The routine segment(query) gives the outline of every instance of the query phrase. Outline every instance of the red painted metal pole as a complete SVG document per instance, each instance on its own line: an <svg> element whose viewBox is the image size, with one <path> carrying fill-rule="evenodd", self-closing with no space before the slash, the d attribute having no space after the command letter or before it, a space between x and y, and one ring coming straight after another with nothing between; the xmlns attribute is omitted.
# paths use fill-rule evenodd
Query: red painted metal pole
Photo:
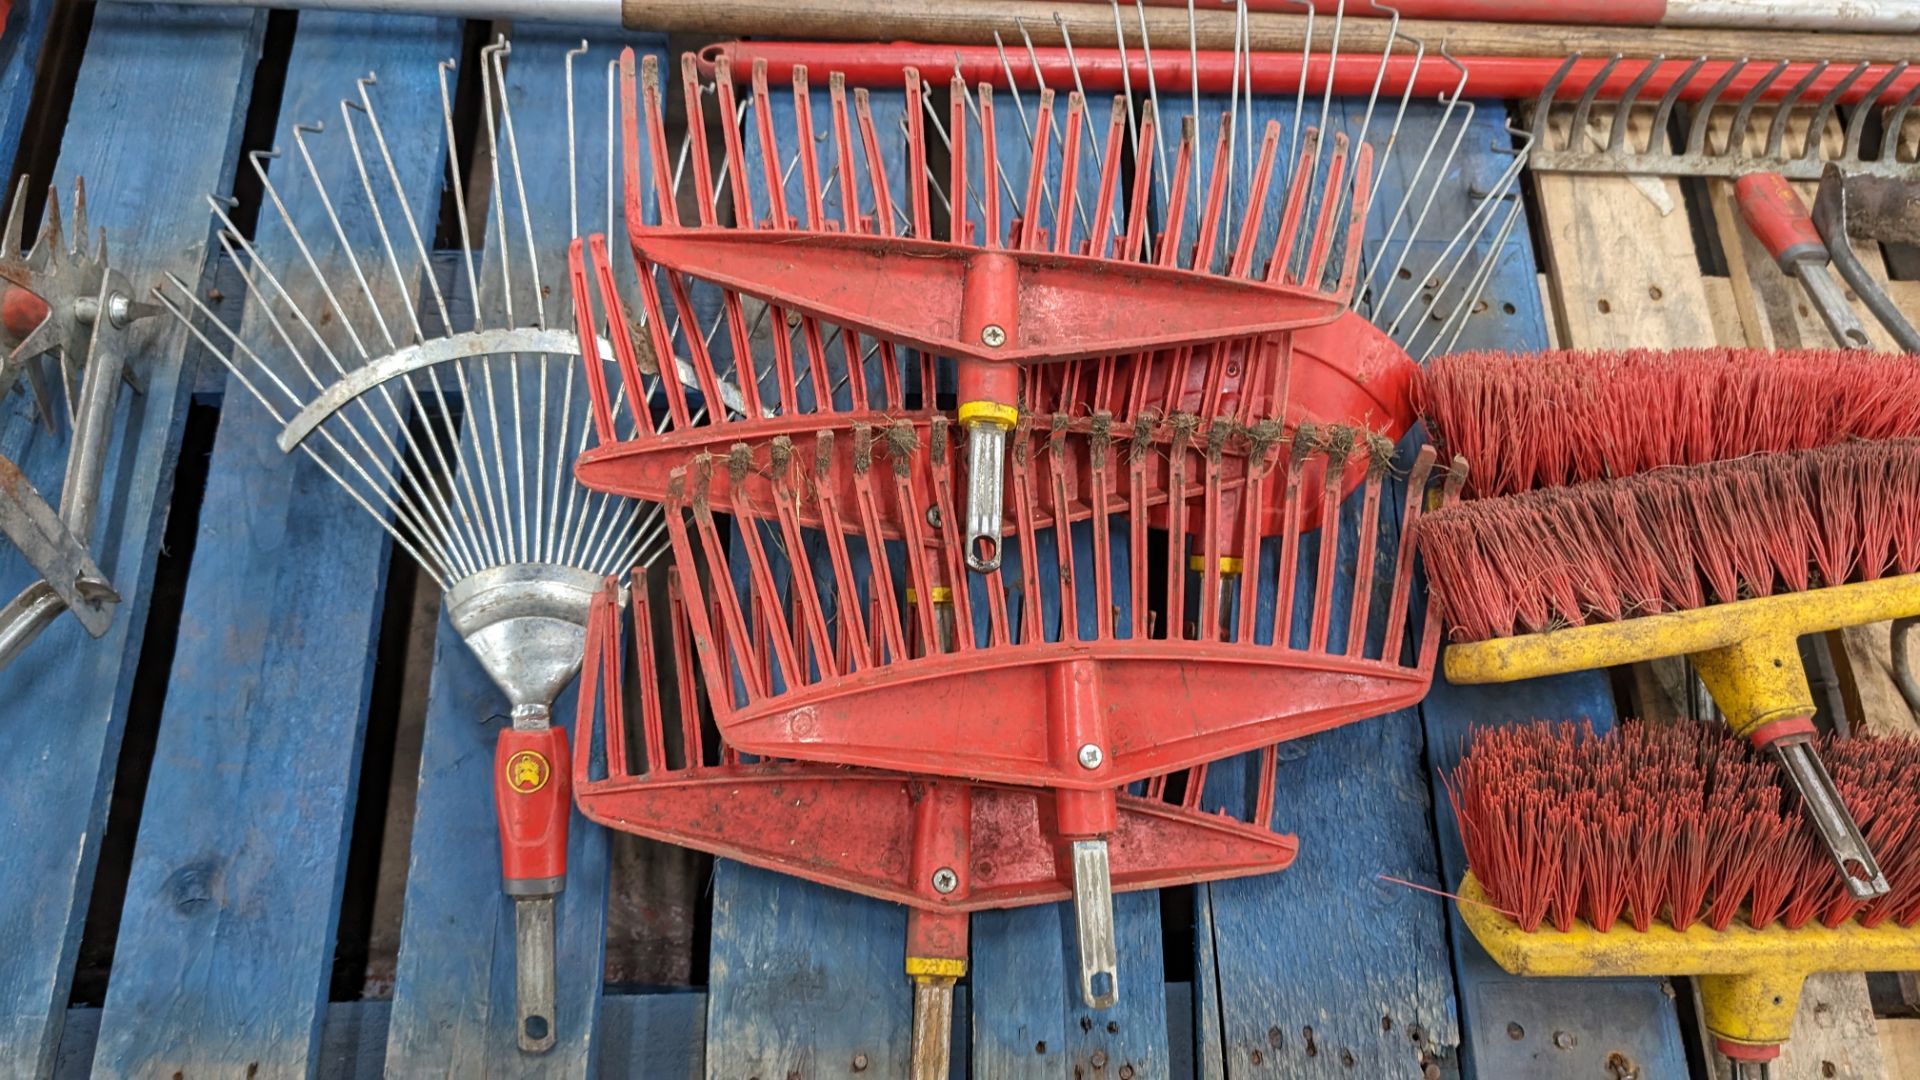
<svg viewBox="0 0 1920 1080"><path fill-rule="evenodd" d="M1007 66L1022 86L1033 86L1034 66L1025 48L1009 48L1004 56L993 47L881 43L823 43L734 41L712 44L701 52L700 65L711 76L716 57L727 56L736 81L745 83L757 61L766 61L769 80L788 80L795 65L814 73L841 72L849 84L871 88L899 88L907 68L916 68L924 78L945 78L957 68L966 82L1005 85ZM1485 98L1523 99L1537 96L1565 61L1555 57L1466 57L1468 95ZM1231 52L1200 51L1197 67L1187 52L1160 50L1153 57L1154 82L1160 93L1187 93L1197 70L1201 91L1226 94L1236 69ZM1414 94L1423 97L1454 90L1460 74L1432 51L1416 66L1411 54L1390 57L1380 93L1398 96L1412 76ZM1302 59L1299 53L1255 53L1251 65L1252 90L1257 94L1293 94L1299 87ZM1074 49L1081 84L1090 92L1117 92L1123 88L1121 53L1111 49ZM1345 95L1365 95L1372 90L1379 66L1377 57L1343 56L1333 68L1334 91ZM1034 49L1042 79L1053 88L1073 88L1075 67L1063 47ZM1656 102L1690 66L1691 59L1666 60L1637 94L1642 101ZM1556 92L1556 98L1577 98L1607 64L1605 57L1578 61ZM1735 61L1707 61L1686 82L1679 100L1697 101ZM1627 60L1617 65L1602 84L1600 99L1617 98L1642 71L1643 61ZM1722 100L1736 100L1765 76L1770 65L1751 61L1722 92ZM1764 100L1778 100L1816 65L1791 63L1762 94ZM1802 92L1802 100L1816 100L1849 75L1849 67L1832 64ZM1873 65L1838 100L1855 103L1889 70L1888 65ZM1147 65L1139 49L1127 50L1126 65L1135 94L1145 93ZM1331 60L1324 53L1308 59L1308 91L1315 94L1324 86ZM1920 84L1920 67L1902 74L1881 96L1884 101Z"/></svg>

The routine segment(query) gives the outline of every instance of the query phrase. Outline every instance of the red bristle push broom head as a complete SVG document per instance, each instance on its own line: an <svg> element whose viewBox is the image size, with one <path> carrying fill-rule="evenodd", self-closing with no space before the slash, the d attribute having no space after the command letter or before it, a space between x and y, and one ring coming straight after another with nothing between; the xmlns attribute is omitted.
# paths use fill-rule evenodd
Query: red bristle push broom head
<svg viewBox="0 0 1920 1080"><path fill-rule="evenodd" d="M1444 778L1470 866L1461 888L1461 918L1499 964L1513 972L1555 975L1695 975L1706 1026L1740 1077L1748 1064L1764 1068L1791 1034L1801 981L1812 972L1909 967L1920 959L1920 787L1920 740L1871 737L1822 741L1838 794L1879 852L1891 887L1885 894L1863 902L1836 878L1787 790L1788 771L1718 724L1627 722L1601 736L1588 724L1538 722L1476 731L1463 758Z"/></svg>
<svg viewBox="0 0 1920 1080"><path fill-rule="evenodd" d="M1793 453L1767 454L1499 498L1464 501L1427 515L1415 526L1418 542L1432 574L1434 594L1454 640L1474 641L1676 611L1920 571L1920 440L1848 443Z"/></svg>
<svg viewBox="0 0 1920 1080"><path fill-rule="evenodd" d="M1474 465L1467 495L1480 497L1631 475L1668 465L1693 465L1769 452L1811 449L1845 441L1920 437L1920 365L1903 356L1839 350L1770 352L1719 348L1680 350L1559 351L1531 354L1469 352L1436 357L1421 371L1414 385L1415 405L1441 451L1462 456Z"/></svg>

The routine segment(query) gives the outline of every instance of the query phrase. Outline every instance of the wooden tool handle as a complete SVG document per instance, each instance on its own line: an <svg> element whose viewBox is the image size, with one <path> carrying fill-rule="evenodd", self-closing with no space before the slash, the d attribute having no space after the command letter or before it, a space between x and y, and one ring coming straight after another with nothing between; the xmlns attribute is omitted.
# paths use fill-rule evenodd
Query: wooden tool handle
<svg viewBox="0 0 1920 1080"><path fill-rule="evenodd" d="M1061 21L1076 47L1114 47L1114 25L1110 9L1096 4L1059 4L1029 0L873 0L855 7L831 0L621 0L624 24L630 29L733 35L775 33L793 39L991 44L996 30L1004 36L1022 22L1037 45L1061 45ZM1835 64L1911 60L1911 39L1898 35L1787 32L1783 31L1547 25L1401 20L1400 33L1425 40L1431 56L1444 44L1453 55L1506 56L1568 55L1703 56L1710 58L1823 59ZM1247 15L1251 51L1293 51L1303 47L1307 24L1306 16L1259 12ZM1188 12L1172 7L1150 7L1126 20L1129 45L1138 45L1138 19L1143 17L1155 47L1185 49L1188 45ZM1235 11L1201 10L1193 15L1195 43L1199 49L1229 50L1235 46ZM1386 42L1388 21L1348 17L1342 22L1341 51L1357 55L1381 52ZM1328 41L1332 26L1322 17L1315 27L1316 42Z"/></svg>

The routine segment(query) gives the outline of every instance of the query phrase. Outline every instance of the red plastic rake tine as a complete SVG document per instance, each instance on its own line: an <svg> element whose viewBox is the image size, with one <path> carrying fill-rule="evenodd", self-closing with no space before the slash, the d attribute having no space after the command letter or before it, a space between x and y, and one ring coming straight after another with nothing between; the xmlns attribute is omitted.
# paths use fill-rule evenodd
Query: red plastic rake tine
<svg viewBox="0 0 1920 1080"><path fill-rule="evenodd" d="M858 602L850 553L846 543L845 520L832 476L834 432L821 431L816 434L813 479L813 490L820 507L821 530L827 542L834 579L845 590L837 603L841 623L852 623L848 639L858 668L865 671L874 665L875 659L869 647L870 639L863 610Z"/></svg>
<svg viewBox="0 0 1920 1080"><path fill-rule="evenodd" d="M1182 800L1183 809L1196 810L1200 808L1210 763L1203 762L1188 769L1186 786Z"/></svg>
<svg viewBox="0 0 1920 1080"><path fill-rule="evenodd" d="M584 262L584 241L576 236L569 244L568 268L575 318L592 410L596 439L599 445L611 445L615 437L603 362L598 350L598 338Z"/></svg>
<svg viewBox="0 0 1920 1080"><path fill-rule="evenodd" d="M1262 519L1267 515L1266 478L1271 465L1270 454L1283 435L1282 423L1277 420L1266 420L1250 427L1251 446L1246 461L1247 476L1240 513L1243 532L1240 547L1244 560L1239 577L1241 592L1236 641L1243 644L1254 644L1254 619L1257 609L1260 576Z"/></svg>
<svg viewBox="0 0 1920 1080"><path fill-rule="evenodd" d="M1182 117L1182 132L1174 169L1168 189L1171 201L1167 212L1158 255L1158 264L1163 267L1177 267L1187 205L1188 190L1197 137L1195 117Z"/></svg>
<svg viewBox="0 0 1920 1080"><path fill-rule="evenodd" d="M910 422L900 420L887 434L896 503L901 510L900 522L906 557L910 590L920 600L913 605L921 641L932 652L951 651L951 647L942 644L936 609L940 601L935 590L941 586L946 576L941 573L937 554L928 542L924 513L912 479L914 459L919 456L917 438Z"/></svg>
<svg viewBox="0 0 1920 1080"><path fill-rule="evenodd" d="M717 372L703 335L699 332L699 313L692 301L686 276L670 272L667 276L670 294L679 313L691 364L695 372L696 382L705 398L709 419L717 420L725 416L726 405L720 393ZM673 374L671 359L661 361L661 377L663 382L676 386L679 381ZM670 358L671 352L662 355Z"/></svg>
<svg viewBox="0 0 1920 1080"><path fill-rule="evenodd" d="M1392 663L1400 654L1406 628L1407 611L1412 584L1415 549L1411 530L1425 503L1427 482L1435 461L1435 451L1430 446L1422 448L1408 476L1393 586L1391 593L1381 660ZM1464 459L1455 458L1447 483L1452 486L1456 474L1465 479ZM1437 641L1439 634L1433 632L1432 620L1438 606L1429 600L1429 639Z"/></svg>
<svg viewBox="0 0 1920 1080"><path fill-rule="evenodd" d="M689 622L678 567L669 567L667 579L670 625L681 718L686 768L697 769L705 765L703 737L694 667L694 658L687 636ZM636 568L635 577L644 586L643 573Z"/></svg>
<svg viewBox="0 0 1920 1080"><path fill-rule="evenodd" d="M1356 284L1372 182L1373 151L1370 144L1362 143L1354 157L1354 179L1347 242L1343 255L1343 267L1334 294L1343 298L1350 297Z"/></svg>
<svg viewBox="0 0 1920 1080"><path fill-rule="evenodd" d="M1054 95L1052 90L1042 89L1038 95L1038 104L1032 136L1032 151L1022 216L1018 247L1027 250L1039 250L1044 247L1040 222L1040 206L1051 148L1053 106Z"/></svg>
<svg viewBox="0 0 1920 1080"><path fill-rule="evenodd" d="M714 185L706 133L706 125L696 58L693 53L683 53L681 67L683 98L687 119L688 156L692 168L697 199L697 214L700 225L710 227L716 225Z"/></svg>
<svg viewBox="0 0 1920 1080"><path fill-rule="evenodd" d="M843 74L835 72L830 75L830 109L836 149L836 164L840 177L843 228L849 235L867 232L862 223L857 178L855 170L851 131ZM846 354L847 376L853 408L859 412L867 409L867 391L864 367L864 355L858 334L843 326L841 335Z"/></svg>
<svg viewBox="0 0 1920 1080"><path fill-rule="evenodd" d="M740 111L736 96L728 60L721 55L715 59L715 88L717 104L724 120L721 125L724 151L731 166L728 170L728 182L734 206L734 214L741 228L756 228L747 183L746 159L739 124Z"/></svg>
<svg viewBox="0 0 1920 1080"><path fill-rule="evenodd" d="M1256 248L1275 161L1280 130L1279 122L1270 120L1266 126L1259 157L1259 163L1253 175L1247 200L1246 218L1242 224L1242 233L1228 272L1232 277L1247 277Z"/></svg>
<svg viewBox="0 0 1920 1080"><path fill-rule="evenodd" d="M1109 516L1109 494L1114 490L1111 480L1110 455L1112 451L1111 414L1098 412L1093 415L1088 447L1091 478L1092 530L1095 586L1095 639L1104 640L1113 635L1112 544Z"/></svg>
<svg viewBox="0 0 1920 1080"><path fill-rule="evenodd" d="M657 685L643 684L640 689L643 735L647 758L644 764L644 772L657 775L668 769L661 704ZM650 609L644 577L629 592L636 654L644 667L654 657ZM621 775L627 774L626 740L623 732L617 743L610 738L608 746L609 774L614 771L613 760L619 760ZM613 642L614 650L618 656L618 644ZM617 665L609 670L619 671Z"/></svg>
<svg viewBox="0 0 1920 1080"><path fill-rule="evenodd" d="M639 369L637 353L630 323L619 293L618 285L606 246L604 234L594 234L588 241L599 290L605 302L609 337L622 378L627 387L626 400L638 431L649 434L655 431L648 403L649 397ZM602 371L601 392L605 393L604 375ZM583 347L590 335L581 334ZM612 410L609 405L609 424ZM596 363L595 371L602 370Z"/></svg>
<svg viewBox="0 0 1920 1080"><path fill-rule="evenodd" d="M1038 544L1033 512L1035 503L1029 458L1034 452L1031 416L1023 414L1016 423L1010 455L1012 463L1010 470L1012 483L1016 530L1021 545L1022 609L1022 643L1031 644L1046 641L1038 571Z"/></svg>
<svg viewBox="0 0 1920 1080"><path fill-rule="evenodd" d="M922 239L931 239L930 186L925 153L922 82L916 69L908 68L905 73L905 115L908 127L908 182L911 207L913 236ZM869 135L869 146L877 146L877 142ZM877 170L874 175L881 175L885 170ZM856 98L864 104L864 95Z"/></svg>
<svg viewBox="0 0 1920 1080"><path fill-rule="evenodd" d="M982 247L1006 247L1000 231L1000 188L994 183L998 169L997 135L992 108L993 89L989 83L981 83L978 88L978 106L981 137L983 176L982 194L983 198L984 235ZM964 87L961 100L964 104Z"/></svg>
<svg viewBox="0 0 1920 1080"><path fill-rule="evenodd" d="M662 227L679 227L678 203L672 187L670 157L668 153L660 89L661 76L658 58L650 54L642 59L641 69L642 93L649 152L649 166L653 177L659 218Z"/></svg>
<svg viewBox="0 0 1920 1080"><path fill-rule="evenodd" d="M1276 791L1277 775L1277 746L1270 745L1262 749L1254 816L1250 819L1251 823L1260 828L1271 828Z"/></svg>
<svg viewBox="0 0 1920 1080"><path fill-rule="evenodd" d="M1294 595L1298 573L1298 540L1301 529L1302 477L1308 459L1317 448L1317 434L1311 426L1303 424L1295 427L1290 443L1281 548L1277 562L1276 598L1273 615L1274 622L1272 644L1278 648L1291 648L1291 641Z"/></svg>
<svg viewBox="0 0 1920 1080"><path fill-rule="evenodd" d="M699 75L694 54L682 53L682 76L685 111L688 117L689 154L693 168L700 226L710 228L716 225L715 207L716 199L705 129L704 107L701 98ZM739 295L735 290L721 290L723 310L745 414L749 419L758 419L761 413L757 382L752 373L750 333ZM718 402L709 402L709 415L717 417L721 414ZM732 114L728 111L724 125L728 131L733 131ZM737 175L740 168L730 170Z"/></svg>
<svg viewBox="0 0 1920 1080"><path fill-rule="evenodd" d="M872 429L866 425L857 425L854 430L854 484L855 500L860 518L862 535L866 537L871 571L870 591L879 610L878 644L883 642L889 662L897 662L907 657L901 619L895 600L897 594L884 537L888 533L873 488L871 469L874 449ZM841 587L850 595L857 595L854 581L848 580Z"/></svg>
<svg viewBox="0 0 1920 1080"><path fill-rule="evenodd" d="M768 199L768 220L774 230L787 231L792 228L786 204L782 159L779 152L777 132L774 128L765 60L755 60L752 73L751 95Z"/></svg>
<svg viewBox="0 0 1920 1080"><path fill-rule="evenodd" d="M1210 272L1223 220L1227 197L1228 163L1232 150L1232 129L1231 117L1223 115L1219 125L1219 135L1213 160L1213 170L1190 267L1197 272Z"/></svg>
<svg viewBox="0 0 1920 1080"><path fill-rule="evenodd" d="M1431 666L1437 653L1441 636L1438 605L1428 602L1422 633L1420 662ZM1445 480L1439 500L1441 506L1458 499L1467 477L1469 467L1463 460L1456 458ZM1411 536L1402 538L1402 545L1411 545ZM1396 620L1399 616L1397 611L1391 614ZM1419 477L1424 484L1424 474Z"/></svg>
<svg viewBox="0 0 1920 1080"><path fill-rule="evenodd" d="M685 431L692 423L684 387L675 370L674 353L665 310L657 290L651 286L655 268L636 257L637 268L641 277L640 293L647 327L659 365L658 375L667 401L669 418L675 431ZM634 370L628 371L623 365L622 374L628 385L628 396L637 420L648 413L648 396L636 364ZM675 276L673 272L662 268L659 272L671 281ZM646 421L651 432L650 415Z"/></svg>
<svg viewBox="0 0 1920 1080"><path fill-rule="evenodd" d="M1353 445L1354 434L1351 428L1339 427L1334 429L1323 454L1321 525L1316 584L1309 638L1309 650L1317 652L1325 651L1330 624L1336 563L1341 540L1341 483Z"/></svg>
<svg viewBox="0 0 1920 1080"><path fill-rule="evenodd" d="M1265 277L1268 283L1282 283L1288 280L1291 260L1311 183L1309 175L1318 154L1319 133L1317 128L1310 128L1304 133L1300 154L1289 188L1280 226Z"/></svg>
<svg viewBox="0 0 1920 1080"><path fill-rule="evenodd" d="M1357 563L1345 651L1349 656L1364 657L1372 589L1378 555L1379 515L1384 478L1391 462L1391 443L1382 449L1374 440L1385 441L1384 437L1370 433L1363 437L1367 444L1363 450L1369 458L1365 480L1360 529L1356 551Z"/></svg>
<svg viewBox="0 0 1920 1080"><path fill-rule="evenodd" d="M798 466L794 459L794 446L786 436L773 440L770 451L770 467L780 532L791 567L790 580L805 584L793 590L796 595L795 612L824 677L839 675L821 603L813 584L814 578L806 536L799 518L800 491L793 481L793 472Z"/></svg>
<svg viewBox="0 0 1920 1080"><path fill-rule="evenodd" d="M796 145L807 217L806 229L822 233L828 229L815 142L815 129L812 116L807 69L802 65L795 65L792 71L792 95Z"/></svg>
<svg viewBox="0 0 1920 1080"><path fill-rule="evenodd" d="M1126 223L1126 230L1123 250L1115 254L1118 258L1128 261L1142 258L1147 235L1147 218L1151 192L1152 154L1146 149L1151 146L1155 123L1155 111L1150 103L1143 108L1138 124L1139 130L1135 146L1136 169ZM1116 99L1116 112L1124 111L1123 99ZM1110 152L1109 162L1118 161L1118 155Z"/></svg>
<svg viewBox="0 0 1920 1080"><path fill-rule="evenodd" d="M746 617L728 571L723 544L706 498L706 486L699 474L703 465L710 471L710 462L695 463L693 511L695 525L700 534L702 553L714 587L713 602L719 616L718 623L733 649L734 663L748 699L752 700L767 696L769 686L754 656L753 637L748 631ZM696 601L704 602L698 591L698 574L685 579ZM723 685L720 681L710 677L709 685Z"/></svg>
<svg viewBox="0 0 1920 1080"><path fill-rule="evenodd" d="M641 184L639 176L638 108L635 69L635 55L631 47L622 49L619 59L620 73L620 100L622 119L622 166L626 219L630 224L643 222Z"/></svg>
<svg viewBox="0 0 1920 1080"><path fill-rule="evenodd" d="M610 577L592 602L588 614L585 643L577 696L573 766L573 777L576 785L591 782L590 771L596 704L601 697L602 673L618 659L612 647L613 634L608 624L612 616L613 602L608 594L618 587ZM615 738L613 732L619 722L618 676L606 681L610 688L601 717L601 738L608 749L607 768L609 780L624 777L624 757L616 759L610 750Z"/></svg>
<svg viewBox="0 0 1920 1080"><path fill-rule="evenodd" d="M1112 238L1112 207L1117 187L1124 148L1122 140L1126 116L1124 98L1116 96L1113 103L1098 190L1096 207L1091 225L1092 231L1088 246L1088 254L1100 258L1108 257L1109 242ZM1121 254L1121 258L1132 259L1131 254Z"/></svg>
<svg viewBox="0 0 1920 1080"><path fill-rule="evenodd" d="M1336 133L1333 152L1329 162L1320 213L1309 255L1306 271L1300 283L1317 289L1322 279L1334 236L1333 222L1337 219L1340 200L1338 196L1344 177L1348 145L1348 140L1344 133Z"/></svg>
<svg viewBox="0 0 1920 1080"><path fill-rule="evenodd" d="M969 217L966 207L967 188L967 147L965 135L967 128L967 87L957 72L950 81L950 107L949 128L951 144L949 148L949 241L958 244L968 243ZM989 175L988 193L990 197L994 192Z"/></svg>
<svg viewBox="0 0 1920 1080"><path fill-rule="evenodd" d="M857 87L854 92L855 112L867 163L868 174L875 198L875 217L879 234L888 237L896 236L895 209L866 89ZM879 342L884 392L888 408L903 408L905 404L898 354L894 343L884 339ZM915 143L911 151L919 160L918 169L910 174L924 183L924 147ZM926 195L923 189L915 192L916 204L925 202ZM850 176L852 171L850 158L845 167ZM917 100L910 103L911 108L918 108ZM925 232L916 232L916 236L925 237Z"/></svg>
<svg viewBox="0 0 1920 1080"><path fill-rule="evenodd" d="M749 594L753 600L754 624L771 646L773 656L789 687L807 683L806 672L799 668L794 644L786 632L785 612L760 532L760 518L737 517L735 531L739 536L747 558L749 571ZM736 444L727 462L729 471L729 490L738 491L745 487L746 473L751 469L750 452L746 444ZM706 480L701 470L712 467L707 460L696 460L694 476L696 485ZM766 685L773 685L769 677Z"/></svg>
<svg viewBox="0 0 1920 1080"><path fill-rule="evenodd" d="M1204 464L1200 568L1203 583L1199 597L1200 613L1196 638L1211 642L1220 640L1222 566L1225 556L1222 541L1221 516L1225 508L1222 490L1222 451L1233 430L1230 422L1216 420L1208 426Z"/></svg>
<svg viewBox="0 0 1920 1080"><path fill-rule="evenodd" d="M1192 436L1197 425L1197 416L1181 413L1170 417L1172 436L1168 449L1167 518L1169 535L1166 571L1168 624L1165 634L1169 641L1184 638L1186 569L1189 556L1186 540L1186 531L1190 524L1188 471Z"/></svg>
<svg viewBox="0 0 1920 1080"><path fill-rule="evenodd" d="M1065 128L1063 135L1061 165L1062 171L1055 223L1054 250L1057 254L1072 252L1073 216L1076 204L1080 146L1084 121L1084 100L1077 91L1070 93Z"/></svg>
<svg viewBox="0 0 1920 1080"><path fill-rule="evenodd" d="M1062 641L1080 638L1078 595L1075 567L1075 545L1071 527L1072 501L1068 486L1074 467L1066 447L1066 418L1064 414L1055 414L1048 444L1052 480L1049 490L1058 563L1057 567L1060 611L1060 633Z"/></svg>
<svg viewBox="0 0 1920 1080"><path fill-rule="evenodd" d="M1148 549L1147 470L1153 452L1151 441L1153 423L1147 416L1137 414L1127 452L1129 540L1132 624L1129 638L1138 641L1148 637L1148 573L1142 569L1143 555Z"/></svg>
<svg viewBox="0 0 1920 1080"><path fill-rule="evenodd" d="M678 567L696 567L693 543L687 528L686 518L691 506L703 548L718 540L712 530L710 514L704 524L700 519L700 503L689 504L686 491L687 481L686 470L674 469L669 482L667 513L670 540ZM709 627L724 636L733 617L725 605L716 601L709 618L688 620L706 685L712 687L727 685L725 642L708 631ZM706 599L696 573L681 579L688 595L688 605L695 610L706 610ZM714 551L702 551L709 572L719 571L715 581L727 582L725 565ZM742 676L750 698L758 696L758 689L752 678ZM744 674L747 665L741 665Z"/></svg>

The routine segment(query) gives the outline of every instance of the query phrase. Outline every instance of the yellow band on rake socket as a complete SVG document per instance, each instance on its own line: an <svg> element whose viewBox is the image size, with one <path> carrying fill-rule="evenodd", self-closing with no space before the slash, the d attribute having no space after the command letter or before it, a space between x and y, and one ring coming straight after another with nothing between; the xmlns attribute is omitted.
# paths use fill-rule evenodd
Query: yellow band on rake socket
<svg viewBox="0 0 1920 1080"><path fill-rule="evenodd" d="M917 980L930 979L956 979L965 975L967 965L964 959L907 956L905 960L905 973Z"/></svg>
<svg viewBox="0 0 1920 1080"><path fill-rule="evenodd" d="M1521 976L1697 976L1706 1026L1719 1038L1751 1045L1777 1045L1788 1040L1805 976L1825 971L1904 970L1920 967L1920 927L1903 928L1889 922L1871 929L1850 921L1832 929L1816 923L1792 930L1776 925L1759 931L1738 922L1719 932L1699 923L1682 932L1659 922L1640 932L1622 921L1604 934L1579 921L1564 933L1548 925L1529 933L1490 905L1478 881L1469 873L1460 886L1458 912L1475 937L1504 970Z"/></svg>
<svg viewBox="0 0 1920 1080"><path fill-rule="evenodd" d="M1223 556L1218 559L1219 573L1229 576L1236 575L1242 572L1244 565L1244 560L1237 557ZM1195 555L1189 557L1188 565L1191 572L1202 573L1206 571L1206 562L1204 556Z"/></svg>
<svg viewBox="0 0 1920 1080"><path fill-rule="evenodd" d="M963 402L957 408L957 420L964 426L969 426L975 423L992 423L1004 429L1012 429L1018 421L1018 408L1000 403L986 400Z"/></svg>

